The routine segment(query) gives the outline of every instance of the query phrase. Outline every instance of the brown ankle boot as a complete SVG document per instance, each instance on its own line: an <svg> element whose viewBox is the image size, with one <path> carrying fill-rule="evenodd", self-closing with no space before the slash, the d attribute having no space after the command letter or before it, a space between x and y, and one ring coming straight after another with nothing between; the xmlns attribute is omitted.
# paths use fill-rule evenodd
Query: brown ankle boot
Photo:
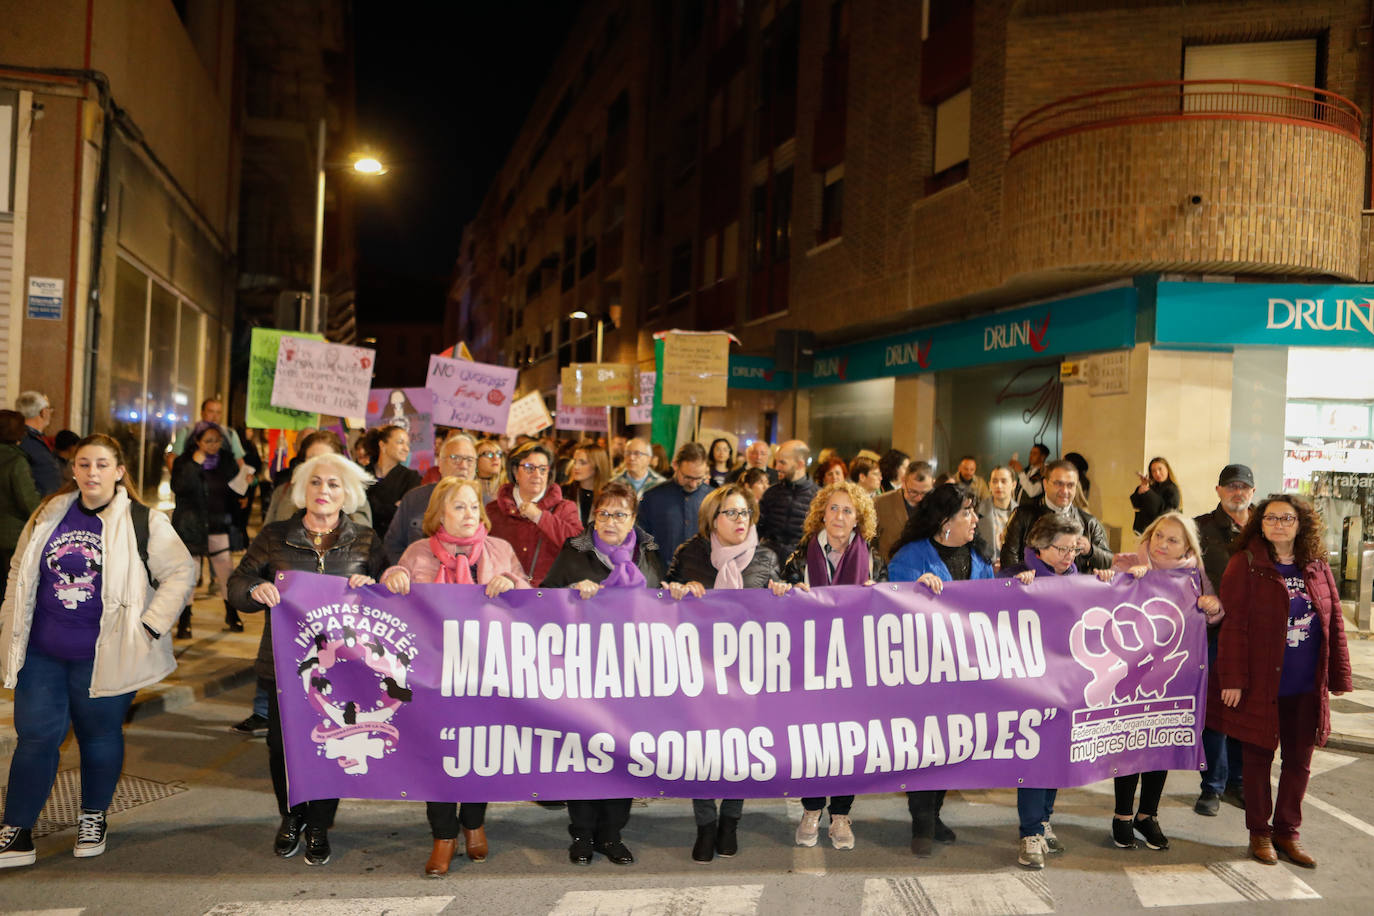
<svg viewBox="0 0 1374 916"><path fill-rule="evenodd" d="M1315 868L1317 864L1316 860L1304 850L1297 836L1287 837L1273 836L1272 843L1278 853L1300 867L1309 868Z"/></svg>
<svg viewBox="0 0 1374 916"><path fill-rule="evenodd" d="M474 862L485 862L488 852L488 845L484 825L474 829L463 828L463 832L466 854L469 859Z"/></svg>
<svg viewBox="0 0 1374 916"><path fill-rule="evenodd" d="M1249 855L1264 865L1277 865L1278 860L1273 843L1269 837L1258 834L1251 834L1249 844Z"/></svg>
<svg viewBox="0 0 1374 916"><path fill-rule="evenodd" d="M438 878L444 876L448 873L451 860L456 847L457 839L436 839L433 843L433 848L430 856L425 865L425 876Z"/></svg>

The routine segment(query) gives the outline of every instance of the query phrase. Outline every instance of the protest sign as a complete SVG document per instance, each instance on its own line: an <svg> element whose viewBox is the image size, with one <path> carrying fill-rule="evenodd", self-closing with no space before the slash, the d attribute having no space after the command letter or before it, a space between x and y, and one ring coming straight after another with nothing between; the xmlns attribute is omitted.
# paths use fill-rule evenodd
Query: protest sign
<svg viewBox="0 0 1374 916"><path fill-rule="evenodd" d="M274 406L272 402L280 341L284 338L295 340L324 340L320 335L291 332L268 328L253 328L251 332L249 378L245 423L247 427L271 429L298 429L318 426L320 416L317 412Z"/></svg>
<svg viewBox="0 0 1374 916"><path fill-rule="evenodd" d="M1082 785L1119 773L1200 768L1206 679L1206 635L1195 571L1153 572L1104 584L1089 576L953 582L938 597L915 583L822 587L778 597L766 589L712 590L704 598L673 601L663 589L615 588L583 601L573 589L515 589L488 600L480 586L419 584L400 597L378 586L349 589L345 578L292 572L277 576L283 601L272 610L272 634L291 803L334 797L484 801L626 797L798 797L907 790Z"/></svg>
<svg viewBox="0 0 1374 916"><path fill-rule="evenodd" d="M345 417L360 417L365 413L375 362L375 350L312 340L304 340L287 337L279 345L271 402L273 406Z"/></svg>
<svg viewBox="0 0 1374 916"><path fill-rule="evenodd" d="M607 410L603 407L580 407L568 405L564 402L562 385L558 385L556 393L555 424L556 429L606 432L608 425Z"/></svg>
<svg viewBox="0 0 1374 916"><path fill-rule="evenodd" d="M654 372L640 372L639 377L639 396L636 404L626 408L626 424L646 424L652 422L653 401L656 376Z"/></svg>
<svg viewBox="0 0 1374 916"><path fill-rule="evenodd" d="M561 384L566 402L572 406L628 406L633 402L636 380L632 367L627 364L597 363L575 363L561 369Z"/></svg>
<svg viewBox="0 0 1374 916"><path fill-rule="evenodd" d="M505 431L518 375L517 369L431 355L426 387L434 392L433 422L440 425L496 434Z"/></svg>
<svg viewBox="0 0 1374 916"><path fill-rule="evenodd" d="M548 410L542 394L535 391L516 400L511 406L507 424L506 433L510 436L528 435L535 436L541 431L553 425L553 419Z"/></svg>
<svg viewBox="0 0 1374 916"><path fill-rule="evenodd" d="M723 333L705 333L674 332L664 335L663 376L662 403L667 404L705 406L726 406L729 375L729 351L730 335Z"/></svg>
<svg viewBox="0 0 1374 916"><path fill-rule="evenodd" d="M410 451L406 466L423 473L434 465L434 430L432 420L434 393L427 388L380 388L369 391L365 424L369 429L390 425L405 429L409 433Z"/></svg>

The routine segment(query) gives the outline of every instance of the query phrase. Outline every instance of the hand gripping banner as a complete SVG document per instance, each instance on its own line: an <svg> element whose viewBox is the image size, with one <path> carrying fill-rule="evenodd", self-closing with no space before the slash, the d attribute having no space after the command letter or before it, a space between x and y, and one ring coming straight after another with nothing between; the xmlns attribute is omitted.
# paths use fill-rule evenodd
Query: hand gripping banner
<svg viewBox="0 0 1374 916"><path fill-rule="evenodd" d="M1090 576L950 583L938 597L913 583L831 587L777 597L766 590L715 591L674 602L665 591L613 588L584 601L572 589L517 590L488 600L479 586L418 585L404 598L377 586L350 590L345 579L304 573L280 574L281 604L272 610L275 663L291 803L318 798L496 801L540 798L824 796L941 788L1072 787L1122 773L1203 767L1200 734L1205 715L1206 640L1195 572L1151 572L1139 581L1123 574L1107 585Z"/></svg>

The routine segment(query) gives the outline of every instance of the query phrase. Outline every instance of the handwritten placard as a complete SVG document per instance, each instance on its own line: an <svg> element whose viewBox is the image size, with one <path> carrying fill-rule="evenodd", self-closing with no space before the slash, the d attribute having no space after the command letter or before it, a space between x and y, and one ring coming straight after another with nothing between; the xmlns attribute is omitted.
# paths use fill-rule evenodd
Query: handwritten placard
<svg viewBox="0 0 1374 916"><path fill-rule="evenodd" d="M440 425L493 433L505 432L518 376L517 369L431 355L426 385L435 395L433 422Z"/></svg>
<svg viewBox="0 0 1374 916"><path fill-rule="evenodd" d="M656 376L655 372L640 372L639 377L639 394L636 404L626 408L626 424L643 424L652 422L653 399L655 386Z"/></svg>
<svg viewBox="0 0 1374 916"><path fill-rule="evenodd" d="M248 392L245 421L247 427L283 430L291 430L318 426L319 414L313 411L292 409L273 405L273 395L280 342L284 339L303 341L324 339L319 335L291 332L269 328L253 328L251 332Z"/></svg>
<svg viewBox="0 0 1374 916"><path fill-rule="evenodd" d="M729 335L721 333L698 334L686 333L672 333L665 336L663 366L664 388L662 398L664 404L707 406L723 406L727 405Z"/></svg>
<svg viewBox="0 0 1374 916"><path fill-rule="evenodd" d="M360 417L365 415L375 363L375 350L320 341L285 338L279 344L271 405L344 417Z"/></svg>
<svg viewBox="0 0 1374 916"><path fill-rule="evenodd" d="M510 436L528 435L533 436L553 425L553 419L548 410L543 396L536 390L518 399L511 405L506 432Z"/></svg>
<svg viewBox="0 0 1374 916"><path fill-rule="evenodd" d="M567 402L574 406L627 406L633 403L635 391L635 375L631 365L608 363L575 363L561 369L561 382Z"/></svg>
<svg viewBox="0 0 1374 916"><path fill-rule="evenodd" d="M434 465L434 433L432 419L434 393L426 388L382 388L370 390L365 424L369 429L390 425L405 429L409 436L411 448L405 465L423 473Z"/></svg>
<svg viewBox="0 0 1374 916"><path fill-rule="evenodd" d="M608 425L607 409L603 407L586 407L567 405L563 399L563 388L560 384L557 389L555 427L558 429L606 432Z"/></svg>

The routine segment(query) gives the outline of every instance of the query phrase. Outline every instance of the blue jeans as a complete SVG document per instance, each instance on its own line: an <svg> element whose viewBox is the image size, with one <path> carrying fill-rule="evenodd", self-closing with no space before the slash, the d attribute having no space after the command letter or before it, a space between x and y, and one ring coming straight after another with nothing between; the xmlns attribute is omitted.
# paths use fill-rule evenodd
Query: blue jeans
<svg viewBox="0 0 1374 916"><path fill-rule="evenodd" d="M14 715L17 743L10 767L3 824L32 829L52 789L60 761L60 746L71 726L74 730L80 753L82 809L105 811L109 807L123 765L124 749L123 723L135 693L96 698L89 697L93 660L71 661L48 656L30 646L14 692Z"/></svg>
<svg viewBox="0 0 1374 916"><path fill-rule="evenodd" d="M252 702L252 713L264 719L268 719L269 703L269 688L266 682L260 679L257 682L254 696Z"/></svg>
<svg viewBox="0 0 1374 916"><path fill-rule="evenodd" d="M1227 786L1241 787L1243 782L1241 775L1241 742L1211 729L1203 728L1202 739L1207 768L1201 775L1201 790L1221 795ZM1208 655L1209 667L1215 665L1218 645L1209 642Z"/></svg>
<svg viewBox="0 0 1374 916"><path fill-rule="evenodd" d="M1017 788L1017 805L1020 833L1021 837L1044 835L1043 823L1051 819L1054 803L1057 796L1057 789L1031 788Z"/></svg>

